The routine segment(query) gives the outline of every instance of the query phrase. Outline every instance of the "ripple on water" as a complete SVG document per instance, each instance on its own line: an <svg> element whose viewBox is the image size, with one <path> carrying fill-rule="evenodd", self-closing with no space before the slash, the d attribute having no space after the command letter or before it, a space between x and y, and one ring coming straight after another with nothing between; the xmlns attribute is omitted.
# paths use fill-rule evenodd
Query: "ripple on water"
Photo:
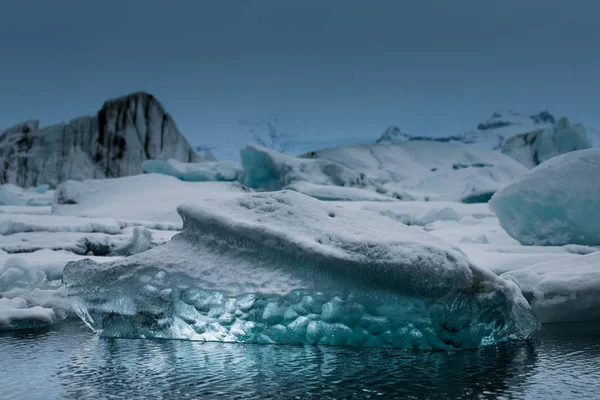
<svg viewBox="0 0 600 400"><path fill-rule="evenodd" d="M0 334L1 375L0 399L90 398L212 398L381 398L398 397L421 398L594 398L600 390L600 323L546 325L537 337L530 341L471 351L451 352L428 352L388 349L298 346L253 345L175 341L100 339L79 325L72 324L45 331L27 331Z"/></svg>

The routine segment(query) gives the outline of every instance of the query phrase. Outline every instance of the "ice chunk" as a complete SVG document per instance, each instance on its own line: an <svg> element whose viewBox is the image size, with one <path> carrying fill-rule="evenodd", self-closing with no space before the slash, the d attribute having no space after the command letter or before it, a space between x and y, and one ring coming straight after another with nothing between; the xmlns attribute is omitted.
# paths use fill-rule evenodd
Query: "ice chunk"
<svg viewBox="0 0 600 400"><path fill-rule="evenodd" d="M492 194L526 169L516 161L497 152L459 144L428 141L409 141L395 144L382 144L342 147L310 152L298 158L284 155L259 146L247 146L241 150L243 170L242 182L250 187L261 190L277 190L287 188L297 188L300 183L307 182L311 184L364 189L382 196L403 200L448 200L470 202L487 202ZM310 191L299 190L312 195Z"/></svg>
<svg viewBox="0 0 600 400"><path fill-rule="evenodd" d="M509 272L502 276L516 280L527 298L540 320L545 323L556 322L573 322L600 319L600 252L595 252L588 255L571 257L572 258L548 261L515 271Z"/></svg>
<svg viewBox="0 0 600 400"><path fill-rule="evenodd" d="M45 206L50 205L53 197L53 191L48 190L48 185L40 185L40 186L27 189L22 188L12 184L0 185L0 205L5 205L19 206L23 205L34 206Z"/></svg>
<svg viewBox="0 0 600 400"><path fill-rule="evenodd" d="M512 183L495 194L490 203L490 207L497 215L503 228L513 237L524 245L561 245L565 244L600 245L600 169L600 149L589 149L569 153L553 158L519 177Z"/></svg>
<svg viewBox="0 0 600 400"><path fill-rule="evenodd" d="M116 262L101 265L85 260L65 266L64 277L74 309L99 334L111 337L171 338L197 340L397 347L439 349L471 348L529 337L538 326L537 320L516 285L472 264L461 252L415 227L409 227L373 212L349 210L290 191L246 195L224 200L206 200L179 208L185 229L166 244Z"/></svg>
<svg viewBox="0 0 600 400"><path fill-rule="evenodd" d="M52 309L38 306L28 307L27 302L21 298L7 299L9 298L0 298L0 331L18 329L39 327L48 325L54 323L59 319Z"/></svg>
<svg viewBox="0 0 600 400"><path fill-rule="evenodd" d="M176 207L180 204L206 198L226 198L248 191L243 186L237 183L219 182L183 182L173 177L157 174L146 174L121 178L78 181L67 181L58 186L53 205L53 212L62 215L71 215L87 217L115 218L121 220L140 223L148 228L159 229L176 230L181 228L181 221L176 211Z"/></svg>
<svg viewBox="0 0 600 400"><path fill-rule="evenodd" d="M82 257L69 252L43 250L38 252L20 254L18 258L0 251L0 306L0 330L8 330L26 328L40 327L59 322L67 318L76 318L67 299L65 288L62 284L63 268L68 261L80 260ZM95 260L102 262L115 261L116 257L91 257Z"/></svg>
<svg viewBox="0 0 600 400"><path fill-rule="evenodd" d="M148 160L143 162L143 171L149 173L156 173L175 177L183 181L194 182L219 181L237 181L241 175L241 168L239 164L233 161L226 160L224 161L208 161L196 163L183 163L172 159L167 161L159 160Z"/></svg>
<svg viewBox="0 0 600 400"><path fill-rule="evenodd" d="M152 248L157 245L152 241L152 233L147 229L143 227L135 227L133 231L133 235L131 239L127 242L116 248L111 252L111 255L120 256L127 256L143 252Z"/></svg>

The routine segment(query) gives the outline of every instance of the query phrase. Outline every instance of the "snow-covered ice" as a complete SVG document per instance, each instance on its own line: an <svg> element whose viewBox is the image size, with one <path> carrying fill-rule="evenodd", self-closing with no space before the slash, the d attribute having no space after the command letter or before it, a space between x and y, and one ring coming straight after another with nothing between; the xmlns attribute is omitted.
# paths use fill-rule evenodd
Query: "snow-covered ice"
<svg viewBox="0 0 600 400"><path fill-rule="evenodd" d="M52 208L54 214L87 217L110 218L122 221L133 222L148 228L172 230L181 229L181 220L177 214L176 208L179 204L207 198L225 198L243 193L248 190L238 183L220 182L183 182L174 177L158 174L142 174L123 178L76 181L67 181L58 186Z"/></svg>
<svg viewBox="0 0 600 400"><path fill-rule="evenodd" d="M586 255L564 259L552 260L507 273L502 276L515 280L519 285L523 293L529 300L531 305L539 319L543 322L570 322L600 319L600 251Z"/></svg>
<svg viewBox="0 0 600 400"><path fill-rule="evenodd" d="M290 191L198 201L178 208L185 225L183 232L164 245L116 262L101 265L87 260L67 265L64 276L75 311L95 330L105 337L147 337L270 343L312 343L341 345L447 349L470 348L526 338L538 328L538 322L516 285L476 266L457 249L415 227L408 227L376 212L351 210Z"/></svg>
<svg viewBox="0 0 600 400"><path fill-rule="evenodd" d="M284 155L259 146L247 146L240 151L243 169L242 183L259 190L277 190L287 188L300 182L308 182L312 184L364 189L392 198L404 200L448 200L468 202L485 202L499 189L527 169L519 163L498 152L460 144L429 141L409 141L396 144L382 144L341 147L310 152L299 158Z"/></svg>
<svg viewBox="0 0 600 400"><path fill-rule="evenodd" d="M219 181L238 181L242 172L241 167L238 163L230 160L218 161L208 161L193 163L183 163L176 160L172 159L167 161L161 160L150 160L144 161L143 166L144 172L161 174L175 177L183 181L194 182Z"/></svg>
<svg viewBox="0 0 600 400"><path fill-rule="evenodd" d="M71 216L57 215L41 215L19 214L0 214L0 235L9 235L22 232L98 232L110 234L116 234L121 233L121 229L127 225L116 220L105 218L84 218Z"/></svg>
<svg viewBox="0 0 600 400"><path fill-rule="evenodd" d="M66 251L41 250L36 252L13 255L0 251L0 330L6 330L39 327L59 322L69 317L75 317L66 295L66 290L62 284L63 268L69 262L85 258ZM116 261L119 257L91 257L98 262Z"/></svg>
<svg viewBox="0 0 600 400"><path fill-rule="evenodd" d="M348 209L357 210L365 210L374 211L407 225L416 225L423 226L438 221L459 221L466 217L471 217L477 219L481 219L494 216L486 203L479 203L469 204L446 201L397 201L393 202L355 201L350 202L335 202L335 204Z"/></svg>
<svg viewBox="0 0 600 400"><path fill-rule="evenodd" d="M567 244L600 245L600 153L600 149L588 149L568 153L551 159L522 175L509 185L496 193L490 202L490 207L497 215L503 228L513 237L526 245L562 245Z"/></svg>

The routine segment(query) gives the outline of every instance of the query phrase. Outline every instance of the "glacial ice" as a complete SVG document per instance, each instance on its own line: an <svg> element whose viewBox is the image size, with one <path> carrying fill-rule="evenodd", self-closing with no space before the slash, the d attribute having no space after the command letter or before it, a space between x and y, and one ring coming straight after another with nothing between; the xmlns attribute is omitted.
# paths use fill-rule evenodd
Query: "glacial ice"
<svg viewBox="0 0 600 400"><path fill-rule="evenodd" d="M529 337L538 327L538 321L515 284L476 266L460 251L416 227L405 226L375 212L345 209L332 203L322 202L292 191L243 195L219 200L209 199L178 207L185 229L166 244L118 261L100 265L90 260L69 263L64 269L64 278L74 310L94 330L103 336L299 344L319 344L436 349L474 348Z"/></svg>
<svg viewBox="0 0 600 400"><path fill-rule="evenodd" d="M524 245L562 245L567 244L600 245L600 169L600 149L588 149L568 153L551 159L519 177L512 183L495 194L489 204L498 217L501 225L510 235Z"/></svg>
<svg viewBox="0 0 600 400"><path fill-rule="evenodd" d="M227 160L221 161L208 161L193 163L183 163L173 159L167 161L159 160L148 160L143 162L143 168L144 172L161 174L175 177L183 181L192 182L221 181L237 181L241 175L242 171L240 165L236 162Z"/></svg>
<svg viewBox="0 0 600 400"><path fill-rule="evenodd" d="M600 319L600 251L587 255L548 261L515 271L508 272L502 276L517 281L523 293L529 301L540 321L544 323L561 322L573 322Z"/></svg>
<svg viewBox="0 0 600 400"><path fill-rule="evenodd" d="M344 200L334 192L332 197L323 190L323 186L343 187L344 194L352 199L367 200L366 196L357 195L358 190L366 190L374 194L400 200L448 200L468 202L486 202L492 194L526 170L520 163L498 152L460 144L429 141L409 141L400 143L341 147L310 152L298 158L289 156L258 146L247 146L241 150L243 173L241 182L250 187L260 190L298 189L300 184L314 184L299 191L329 200Z"/></svg>
<svg viewBox="0 0 600 400"><path fill-rule="evenodd" d="M586 134L585 128L580 124L571 124L566 117L562 117L552 126L542 129L536 130L511 137L505 141L502 148L502 152L522 163L528 168L532 168L550 159L559 155L578 150L587 149L593 147Z"/></svg>

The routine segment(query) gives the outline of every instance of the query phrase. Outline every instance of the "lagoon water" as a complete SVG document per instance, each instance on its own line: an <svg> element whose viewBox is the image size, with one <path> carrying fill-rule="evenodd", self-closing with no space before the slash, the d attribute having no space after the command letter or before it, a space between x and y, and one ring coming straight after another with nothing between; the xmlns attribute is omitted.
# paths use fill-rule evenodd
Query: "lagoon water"
<svg viewBox="0 0 600 400"><path fill-rule="evenodd" d="M315 346L289 346L191 342L170 340L132 340L99 338L79 323L70 323L47 330L34 330L0 333L0 399L171 399L224 398L228 399L393 398L435 399L478 398L572 399L600 398L600 322L546 325L537 335L529 341L473 351L447 352L428 352L409 350L352 348Z"/></svg>

